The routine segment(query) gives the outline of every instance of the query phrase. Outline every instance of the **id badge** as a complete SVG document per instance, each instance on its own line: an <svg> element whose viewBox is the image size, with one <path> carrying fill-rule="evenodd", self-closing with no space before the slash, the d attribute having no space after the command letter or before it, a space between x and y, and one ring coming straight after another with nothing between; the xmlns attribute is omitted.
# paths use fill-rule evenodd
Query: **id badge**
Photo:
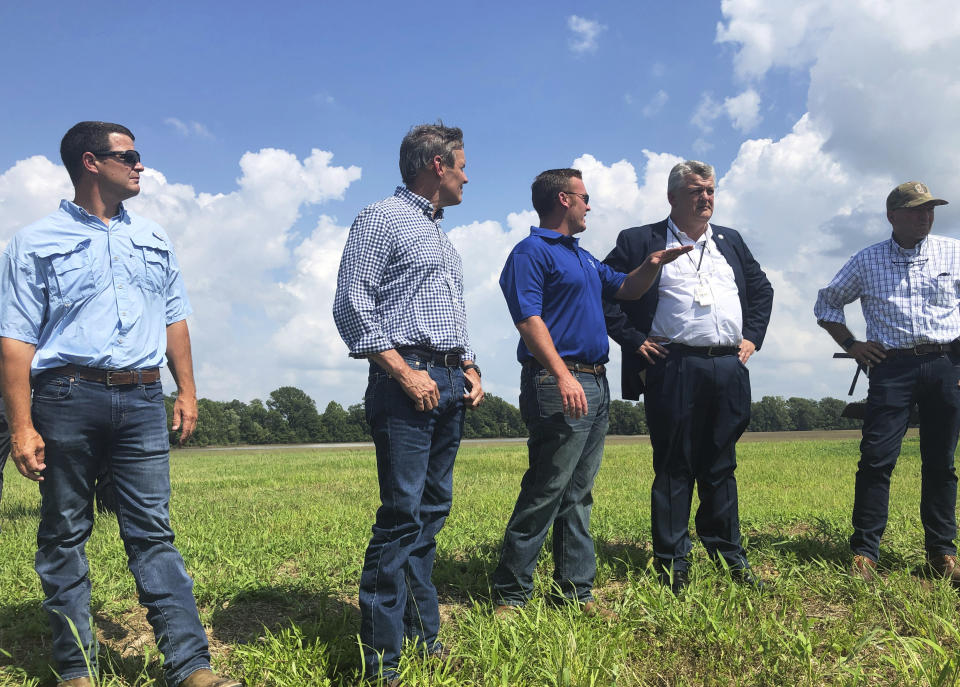
<svg viewBox="0 0 960 687"><path fill-rule="evenodd" d="M694 288L694 298L698 305L703 306L709 306L713 304L713 295L709 286L709 285L701 283Z"/></svg>

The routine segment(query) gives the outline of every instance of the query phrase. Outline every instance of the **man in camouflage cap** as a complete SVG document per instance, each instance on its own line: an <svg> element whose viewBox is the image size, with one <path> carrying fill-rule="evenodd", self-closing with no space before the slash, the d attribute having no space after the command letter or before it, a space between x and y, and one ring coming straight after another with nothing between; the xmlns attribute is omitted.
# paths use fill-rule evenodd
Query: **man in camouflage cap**
<svg viewBox="0 0 960 687"><path fill-rule="evenodd" d="M892 237L856 253L820 293L814 310L818 323L869 372L869 388L862 433L861 456L856 476L851 545L854 554L852 575L869 581L874 579L880 540L887 522L890 479L914 403L918 405L921 437L922 485L920 506L928 565L936 573L960 588L955 542L957 478L954 469L954 455L960 431L960 294L960 241L931 234L935 206L948 203L933 196L925 184L913 181L898 185L886 198L887 217L892 226ZM859 298L866 323L866 341L857 341L845 324L843 306Z"/></svg>

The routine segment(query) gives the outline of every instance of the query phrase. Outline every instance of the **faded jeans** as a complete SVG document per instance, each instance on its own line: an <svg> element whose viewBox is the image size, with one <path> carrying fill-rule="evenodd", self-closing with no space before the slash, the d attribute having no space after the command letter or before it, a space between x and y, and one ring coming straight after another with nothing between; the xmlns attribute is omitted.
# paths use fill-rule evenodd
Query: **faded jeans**
<svg viewBox="0 0 960 687"><path fill-rule="evenodd" d="M35 427L44 440L46 466L40 486L41 510L35 566L46 598L42 605L48 613L53 635L53 658L60 681L96 673L97 648L90 611L91 590L85 546L92 530L94 485L103 464L109 470L116 500L119 528L141 605L145 607L160 650L164 655L164 668L168 683L176 685L196 670L209 667L208 645L183 560L175 546L169 519L169 444L161 384L110 386L50 372L35 379L32 412ZM74 625L80 639L75 638L69 623ZM91 661L88 670L84 655Z"/></svg>
<svg viewBox="0 0 960 687"><path fill-rule="evenodd" d="M609 391L606 378L583 372L572 372L582 386L588 403L588 413L577 420L564 416L556 379L550 372L533 365L525 365L521 375L520 408L530 434L528 441L529 466L521 481L520 492L512 515L507 525L498 566L493 575L493 596L497 604L522 606L533 594L533 575L538 557L551 526L553 530L554 595L584 603L593 600L592 591L596 570L594 545L589 529L592 506L592 487L600 466L609 418Z"/></svg>

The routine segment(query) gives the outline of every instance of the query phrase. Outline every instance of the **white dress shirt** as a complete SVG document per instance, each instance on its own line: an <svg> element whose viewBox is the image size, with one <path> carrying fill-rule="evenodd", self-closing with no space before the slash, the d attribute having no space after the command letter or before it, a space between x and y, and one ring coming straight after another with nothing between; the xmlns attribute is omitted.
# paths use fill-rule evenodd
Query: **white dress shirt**
<svg viewBox="0 0 960 687"><path fill-rule="evenodd" d="M669 218L666 248L695 245L692 251L663 267L659 287L659 299L649 336L666 337L670 342L694 346L738 346L742 339L742 310L733 270L717 247L712 228L709 224L703 235L695 242L677 227Z"/></svg>

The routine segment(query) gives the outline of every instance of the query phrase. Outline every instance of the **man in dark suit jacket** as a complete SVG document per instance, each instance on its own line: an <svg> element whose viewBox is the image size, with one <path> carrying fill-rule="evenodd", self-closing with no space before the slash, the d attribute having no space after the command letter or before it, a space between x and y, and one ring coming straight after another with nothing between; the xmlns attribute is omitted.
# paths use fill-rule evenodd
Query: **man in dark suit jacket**
<svg viewBox="0 0 960 687"><path fill-rule="evenodd" d="M636 401L643 393L652 446L655 477L651 495L654 561L662 582L678 593L687 583L691 545L688 526L694 483L701 501L695 519L698 534L710 557L719 562L722 558L735 580L760 587L750 569L740 538L735 468L735 444L749 423L751 398L747 361L762 344L772 308L773 288L736 230L711 225L715 187L713 166L688 160L673 167L667 184L671 215L659 223L624 230L605 262L618 271L634 269L650 252L680 245L695 245L692 251L663 270L650 290L640 300L608 302L605 307L608 333L622 348L622 397Z"/></svg>

